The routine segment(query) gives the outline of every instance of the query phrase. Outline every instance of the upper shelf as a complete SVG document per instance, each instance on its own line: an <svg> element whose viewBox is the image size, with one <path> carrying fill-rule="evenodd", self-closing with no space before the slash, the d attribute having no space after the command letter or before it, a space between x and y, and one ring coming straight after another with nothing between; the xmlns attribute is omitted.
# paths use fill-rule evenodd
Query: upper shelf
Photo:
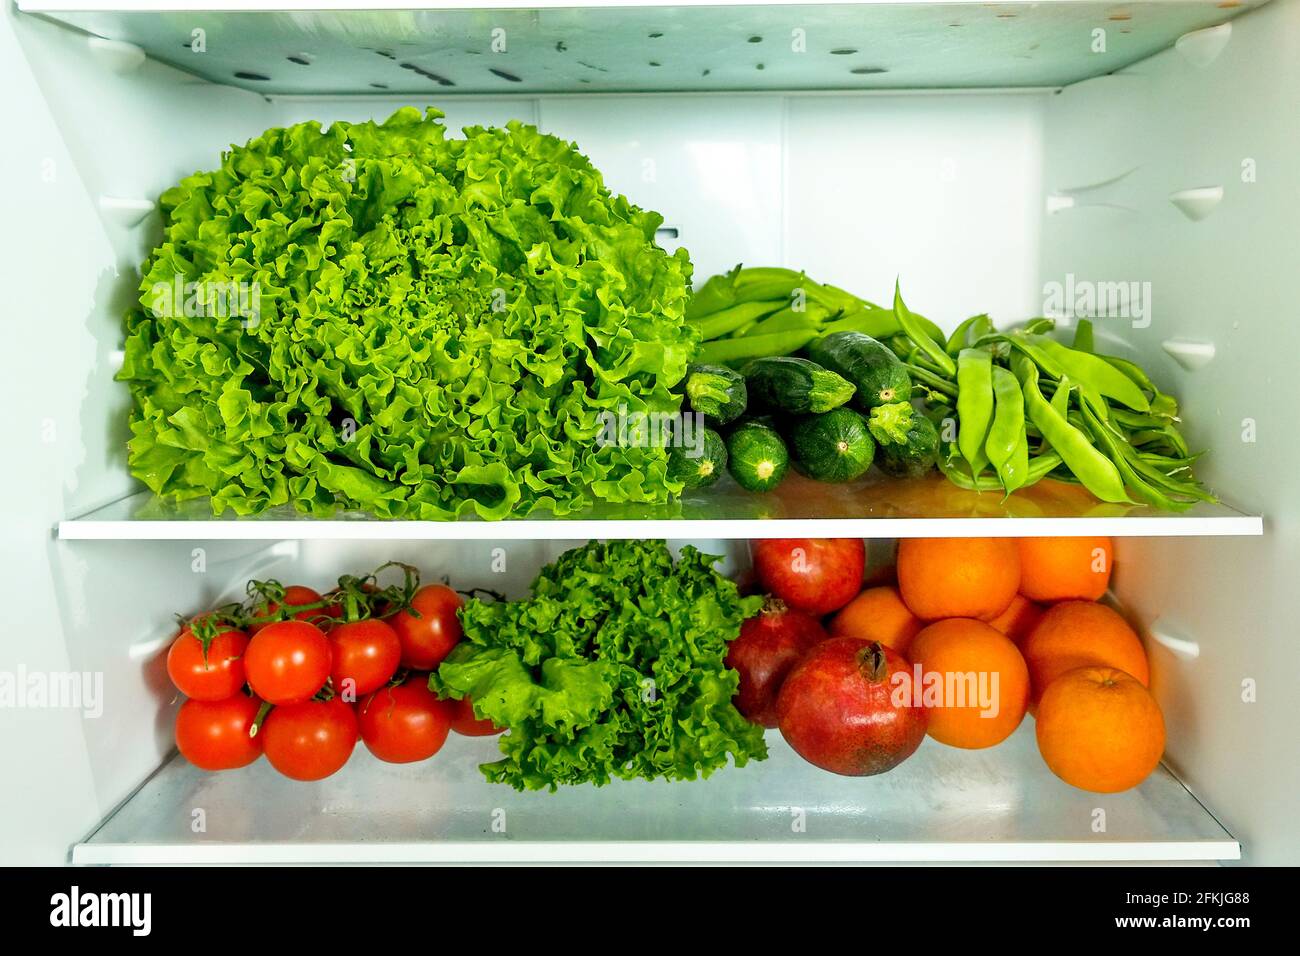
<svg viewBox="0 0 1300 956"><path fill-rule="evenodd" d="M353 2L277 0L272 4L233 0L184 3L174 0L18 0L20 10L43 14L97 36L137 45L151 57L209 80L269 94L354 94L417 95L720 91L1055 87L1112 72L1169 47L1184 33L1215 25L1267 0L1148 0L1132 3L1056 1L999 3L957 2L784 3L693 0L583 3L566 0L473 3L387 0L384 10L356 10Z"/></svg>
<svg viewBox="0 0 1300 956"><path fill-rule="evenodd" d="M168 505L143 492L59 525L58 536L66 540L202 540L357 539L528 540L757 538L783 536L853 536L867 538L1078 535L1143 536L1259 535L1264 521L1222 505L1200 505L1184 513L1159 512L1144 506L1102 504L1077 485L1045 480L1004 500L999 493L964 491L938 476L898 481L876 476L846 484L825 484L792 474L773 492L763 495L748 494L728 479L705 493L670 506L620 505L562 518L545 515L505 521L385 521L354 513L327 520L309 518L284 507L253 518L214 517L206 499Z"/></svg>

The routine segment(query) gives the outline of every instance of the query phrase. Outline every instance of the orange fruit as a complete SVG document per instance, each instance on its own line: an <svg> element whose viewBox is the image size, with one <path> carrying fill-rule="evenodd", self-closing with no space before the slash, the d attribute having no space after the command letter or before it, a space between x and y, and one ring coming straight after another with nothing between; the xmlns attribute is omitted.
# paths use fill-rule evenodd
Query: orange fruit
<svg viewBox="0 0 1300 956"><path fill-rule="evenodd" d="M1075 599L1096 600L1103 596L1109 586L1112 563L1112 543L1109 537L1041 537L1017 539L1021 565L1020 593L1033 601L1050 602Z"/></svg>
<svg viewBox="0 0 1300 956"><path fill-rule="evenodd" d="M1041 618L1045 610L1042 606L1025 598L1022 594L1016 594L1006 610L997 617L989 621L991 627L1010 638L1014 643L1019 644L1023 639L1036 625Z"/></svg>
<svg viewBox="0 0 1300 956"><path fill-rule="evenodd" d="M913 614L924 620L961 617L989 620L997 617L1006 609L1017 592L1020 579L1019 551L1013 538L929 538L901 540L899 544L897 567L899 589L903 600Z"/></svg>
<svg viewBox="0 0 1300 956"><path fill-rule="evenodd" d="M1131 675L1145 687L1149 682L1149 668L1145 652L1138 636L1121 615L1109 607L1089 601L1067 601L1049 608L1034 628L1019 644L1031 675L1031 702L1035 705L1052 682L1062 674L1080 667L1095 666L1113 667Z"/></svg>
<svg viewBox="0 0 1300 956"><path fill-rule="evenodd" d="M1008 638L983 622L955 617L932 624L922 630L911 643L911 658L915 668L920 668L924 702L929 715L928 735L946 745L969 749L990 748L1010 736L1020 724L1028 706L1029 672L1019 650ZM939 698L937 706L931 706L933 691Z"/></svg>
<svg viewBox="0 0 1300 956"><path fill-rule="evenodd" d="M846 636L881 643L907 656L912 639L925 625L910 612L894 586L871 587L863 591L831 619L829 630L832 636Z"/></svg>
<svg viewBox="0 0 1300 956"><path fill-rule="evenodd" d="M1160 708L1143 684L1122 670L1106 667L1083 667L1068 671L1052 683L1042 697L1036 720L1036 735L1041 755L1054 774L1075 787L1094 792L1111 793L1129 789L1144 780L1157 766L1164 750L1166 731Z"/></svg>

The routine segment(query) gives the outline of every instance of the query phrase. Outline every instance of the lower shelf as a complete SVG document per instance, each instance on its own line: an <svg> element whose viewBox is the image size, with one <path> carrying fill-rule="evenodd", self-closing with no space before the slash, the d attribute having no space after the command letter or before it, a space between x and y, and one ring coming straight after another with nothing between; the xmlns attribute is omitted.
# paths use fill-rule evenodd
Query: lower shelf
<svg viewBox="0 0 1300 956"><path fill-rule="evenodd" d="M1240 859L1240 845L1163 766L1137 789L1114 795L1089 794L1069 787L1050 774L1037 754L1031 719L1009 741L988 751L959 751L927 739L915 756L888 775L851 779L821 772L794 755L775 730L768 733L771 759L692 783L634 782L526 794L484 783L476 765L495 756L495 739L455 737L431 761L407 766L382 764L360 746L347 767L330 779L305 785L280 777L264 760L239 771L208 775L175 755L71 855L78 864L574 862L694 862L1210 861ZM1104 816L1104 832L1093 832Z"/></svg>

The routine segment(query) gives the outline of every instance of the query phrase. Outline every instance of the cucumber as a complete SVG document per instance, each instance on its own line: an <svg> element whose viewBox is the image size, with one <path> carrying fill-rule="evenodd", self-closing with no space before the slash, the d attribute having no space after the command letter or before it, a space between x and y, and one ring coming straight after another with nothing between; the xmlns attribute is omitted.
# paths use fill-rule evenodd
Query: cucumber
<svg viewBox="0 0 1300 956"><path fill-rule="evenodd" d="M723 366L696 364L688 368L684 390L691 409L704 415L709 423L715 425L725 425L740 417L747 405L747 389L745 379L739 372Z"/></svg>
<svg viewBox="0 0 1300 956"><path fill-rule="evenodd" d="M725 443L719 434L711 429L706 428L700 431L701 441L697 447L673 445L669 451L668 474L670 479L681 481L687 490L705 487L714 483L720 478L727 465L728 455Z"/></svg>
<svg viewBox="0 0 1300 956"><path fill-rule="evenodd" d="M912 384L907 370L894 351L877 340L863 333L851 331L840 331L823 336L808 344L807 352L810 359L845 378L857 388L852 403L866 412L879 405L911 400Z"/></svg>
<svg viewBox="0 0 1300 956"><path fill-rule="evenodd" d="M895 478L909 478L922 476L934 468L937 462L939 443L938 433L933 423L923 415L913 412L912 419L907 431L907 441L901 444L880 442L878 446L877 465L885 474Z"/></svg>
<svg viewBox="0 0 1300 956"><path fill-rule="evenodd" d="M841 376L805 359L786 356L774 356L754 360L744 368L745 383L752 407L761 410L792 414L819 413L841 406L851 398L855 387Z"/></svg>
<svg viewBox="0 0 1300 956"><path fill-rule="evenodd" d="M800 472L818 480L830 482L843 482L852 480L864 474L871 467L875 448L866 420L858 413L846 407L841 407L825 413L805 416L794 421L790 435L794 449L795 466Z"/></svg>
<svg viewBox="0 0 1300 956"><path fill-rule="evenodd" d="M768 423L757 420L747 420L737 425L727 436L728 470L737 483L743 488L752 492L766 492L777 486L785 476L789 463L789 455L786 444L777 431Z"/></svg>

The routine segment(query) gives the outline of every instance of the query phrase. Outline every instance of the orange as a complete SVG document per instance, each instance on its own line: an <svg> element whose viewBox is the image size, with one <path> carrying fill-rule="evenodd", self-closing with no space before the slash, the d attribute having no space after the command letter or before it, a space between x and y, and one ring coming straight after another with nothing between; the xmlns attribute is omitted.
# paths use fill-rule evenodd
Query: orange
<svg viewBox="0 0 1300 956"><path fill-rule="evenodd" d="M994 629L1004 634L1016 644L1020 644L1023 639L1036 625L1045 611L1043 607L1027 599L1021 594L1016 594L1003 613L988 622Z"/></svg>
<svg viewBox="0 0 1300 956"><path fill-rule="evenodd" d="M899 544L897 567L900 595L912 613L923 620L962 617L990 620L999 616L1008 606L1017 592L1020 579L1019 551L1013 538L930 538L901 540Z"/></svg>
<svg viewBox="0 0 1300 956"><path fill-rule="evenodd" d="M891 585L865 589L831 619L829 630L832 636L845 636L882 643L906 656L913 637L923 628L923 623L913 615L902 601L897 589Z"/></svg>
<svg viewBox="0 0 1300 956"><path fill-rule="evenodd" d="M1054 681L1042 696L1036 720L1036 734L1040 753L1053 773L1076 788L1109 794L1135 787L1157 767L1164 749L1166 732L1160 708L1143 684L1123 671L1107 667L1083 667L1069 671Z"/></svg>
<svg viewBox="0 0 1300 956"><path fill-rule="evenodd" d="M1055 605L1046 611L1039 622L1020 644L1031 678L1031 701L1035 705L1054 679L1066 672L1085 666L1103 666L1116 668L1129 674L1145 686L1149 683L1148 661L1139 637L1122 617L1110 607L1088 601L1070 601Z"/></svg>
<svg viewBox="0 0 1300 956"><path fill-rule="evenodd" d="M1029 692L1029 673L1021 654L1012 641L983 622L954 617L927 626L912 641L911 654L915 674L919 668L929 720L928 735L949 746L971 749L990 747L1006 739L1020 724L1026 711ZM937 706L931 706L933 688L943 687Z"/></svg>
<svg viewBox="0 0 1300 956"><path fill-rule="evenodd" d="M1110 581L1112 561L1112 545L1110 537L1039 537L1018 539L1021 567L1020 593L1032 600L1046 602L1076 599L1097 600L1106 592Z"/></svg>

